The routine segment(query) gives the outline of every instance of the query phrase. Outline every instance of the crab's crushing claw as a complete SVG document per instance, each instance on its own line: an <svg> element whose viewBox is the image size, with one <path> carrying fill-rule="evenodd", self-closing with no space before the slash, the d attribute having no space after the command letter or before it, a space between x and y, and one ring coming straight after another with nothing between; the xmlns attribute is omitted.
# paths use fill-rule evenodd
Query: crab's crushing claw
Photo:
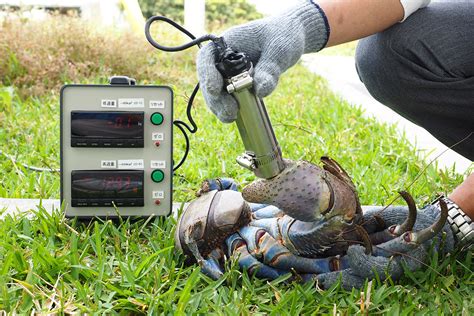
<svg viewBox="0 0 474 316"><path fill-rule="evenodd" d="M346 221L351 221L356 215L362 213L354 185L345 171L333 160L327 157L322 157L323 168L306 161L286 161L287 168L280 174L269 180L264 179L256 181L244 188L242 193L245 200L249 202L271 204L279 208L286 214L297 220L305 222L312 222L340 215L344 217Z"/></svg>

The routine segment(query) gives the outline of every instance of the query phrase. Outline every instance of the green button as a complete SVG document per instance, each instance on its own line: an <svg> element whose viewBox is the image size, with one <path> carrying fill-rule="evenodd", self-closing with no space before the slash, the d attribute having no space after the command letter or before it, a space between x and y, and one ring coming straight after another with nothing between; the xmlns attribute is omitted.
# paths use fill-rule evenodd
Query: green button
<svg viewBox="0 0 474 316"><path fill-rule="evenodd" d="M162 114L158 112L156 112L151 115L151 120L152 124L157 125L161 125L163 122L164 118Z"/></svg>
<svg viewBox="0 0 474 316"><path fill-rule="evenodd" d="M161 182L163 181L165 176L163 171L159 170L154 170L151 175L152 180L157 183Z"/></svg>

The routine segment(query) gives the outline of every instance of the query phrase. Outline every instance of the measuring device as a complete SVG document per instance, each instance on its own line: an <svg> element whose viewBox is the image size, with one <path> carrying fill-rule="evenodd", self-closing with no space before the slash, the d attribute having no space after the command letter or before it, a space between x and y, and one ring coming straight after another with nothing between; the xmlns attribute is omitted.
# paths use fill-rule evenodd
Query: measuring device
<svg viewBox="0 0 474 316"><path fill-rule="evenodd" d="M278 175L285 170L286 166L263 101L255 95L253 84L253 73L254 69L249 57L243 52L236 51L227 45L224 38L209 34L197 38L183 27L170 19L162 16L153 16L146 21L145 28L145 35L150 44L161 51L176 52L184 50L196 45L200 47L203 42L211 41L214 46L216 67L223 77L226 83L225 88L229 94L233 96L237 102L239 109L236 122L241 138L246 151L236 159L238 164L250 170L259 178L270 179ZM150 32L151 24L157 21L163 21L173 26L191 38L191 42L175 47L163 46L154 40ZM199 87L199 83L194 90L190 99L193 99Z"/></svg>
<svg viewBox="0 0 474 316"><path fill-rule="evenodd" d="M61 129L61 200L65 205L66 216L84 218L97 217L168 215L172 211L173 137L173 93L171 87L151 85L143 86L135 85L135 81L127 77L112 77L109 85L65 85L61 90L60 100L61 104L60 124Z"/></svg>
<svg viewBox="0 0 474 316"><path fill-rule="evenodd" d="M173 101L172 89L165 86L136 86L135 81L125 77L114 77L108 85L66 85L61 92L61 199L66 205L66 215L81 217L108 216L134 216L168 215L172 208L172 126L176 126L183 134L186 144L186 149L182 159L173 169L179 168L186 158L189 150L189 139L187 133L196 133L197 127L191 116L192 104L199 88L197 84L188 101L187 116L192 126L180 120L173 121L172 109ZM238 52L227 46L223 38L211 34L196 38L180 25L165 17L155 16L147 20L145 27L145 36L152 46L163 51L178 52L210 40L215 46L217 68L225 79L227 92L234 96L240 108L236 122L246 151L236 159L240 165L252 171L257 177L270 179L281 173L286 167L263 101L255 95L253 87L253 65L245 53ZM167 22L193 39L188 43L175 47L162 46L152 39L150 32L150 25L157 20Z"/></svg>

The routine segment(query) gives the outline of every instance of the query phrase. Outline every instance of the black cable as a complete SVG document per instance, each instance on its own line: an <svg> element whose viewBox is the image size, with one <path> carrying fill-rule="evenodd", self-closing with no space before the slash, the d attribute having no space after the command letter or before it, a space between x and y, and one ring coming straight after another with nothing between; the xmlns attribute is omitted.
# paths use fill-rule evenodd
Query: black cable
<svg viewBox="0 0 474 316"><path fill-rule="evenodd" d="M185 128L191 133L193 134L197 132L198 128L192 116L192 105L195 97L199 89L199 82L195 87L189 99L187 109L187 117L193 128L190 128L188 124L180 120L174 120L173 124L180 129L185 139L186 143L185 152L179 163L173 168L173 171L176 171L185 161L188 155L190 147L190 143L189 138L186 132Z"/></svg>
<svg viewBox="0 0 474 316"><path fill-rule="evenodd" d="M220 39L216 36L211 34L204 35L198 38L196 38L193 34L177 23L170 19L163 16L153 16L146 21L145 28L145 35L150 44L156 48L163 51L170 52L176 52L185 50L195 45L199 47L202 42L209 41L214 41ZM158 44L152 37L150 33L151 24L156 21L162 21L167 23L173 26L186 35L193 40L183 45L173 47L169 47Z"/></svg>
<svg viewBox="0 0 474 316"><path fill-rule="evenodd" d="M200 48L202 43L206 41L216 41L220 38L211 34L206 35L196 38L193 34L177 23L170 19L163 16L153 16L146 21L145 28L145 34L146 38L152 46L160 50L168 52L176 52L185 50L195 45L196 45ZM193 40L183 45L172 47L164 46L157 43L152 37L150 31L151 25L157 21L163 21L173 26ZM185 161L189 153L190 147L190 141L186 129L189 133L193 134L197 132L198 128L192 116L192 106L196 95L199 89L199 83L197 83L188 101L186 113L188 120L192 126L191 128L186 122L179 120L174 120L173 123L182 133L185 139L186 146L185 147L185 151L179 163L173 167L173 171L176 171Z"/></svg>

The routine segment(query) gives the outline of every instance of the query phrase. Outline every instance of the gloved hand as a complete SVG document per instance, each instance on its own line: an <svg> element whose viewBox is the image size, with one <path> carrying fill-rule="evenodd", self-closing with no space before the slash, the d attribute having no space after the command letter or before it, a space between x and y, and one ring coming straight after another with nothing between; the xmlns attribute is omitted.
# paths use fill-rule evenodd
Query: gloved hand
<svg viewBox="0 0 474 316"><path fill-rule="evenodd" d="M305 0L294 7L279 15L258 20L229 29L223 35L225 42L234 50L248 54L255 68L254 79L254 86L257 96L261 98L268 96L275 88L281 74L296 63L302 54L321 50L327 43L329 36L329 28L325 14L313 1ZM210 42L199 51L197 59L197 68L200 85L207 105L220 120L227 123L236 120L238 109L237 102L227 93L222 76L215 67L214 44Z"/></svg>
<svg viewBox="0 0 474 316"><path fill-rule="evenodd" d="M404 267L411 271L422 268L427 261L430 249L444 253L451 251L454 247L454 241L451 229L445 221L440 220L440 210L433 206L429 206L420 211L411 213L416 215L416 221L407 221L409 212L407 208L399 206L389 207L385 210L381 207L366 208L361 225L368 234L372 246L366 247L356 244L349 247L347 253L339 258L335 257L320 258L307 258L295 254L285 247L280 238L276 236L279 230L269 229L268 220L275 218L285 221L281 212L276 207L253 204L255 220L227 239L227 245L231 256L237 259L240 267L261 278L273 279L290 272L296 273L304 280L316 279L322 287L328 288L340 279L343 287L347 289L362 287L366 279L374 279L377 275L382 281L389 277L397 281L404 273ZM446 238L440 238L443 233Z"/></svg>

